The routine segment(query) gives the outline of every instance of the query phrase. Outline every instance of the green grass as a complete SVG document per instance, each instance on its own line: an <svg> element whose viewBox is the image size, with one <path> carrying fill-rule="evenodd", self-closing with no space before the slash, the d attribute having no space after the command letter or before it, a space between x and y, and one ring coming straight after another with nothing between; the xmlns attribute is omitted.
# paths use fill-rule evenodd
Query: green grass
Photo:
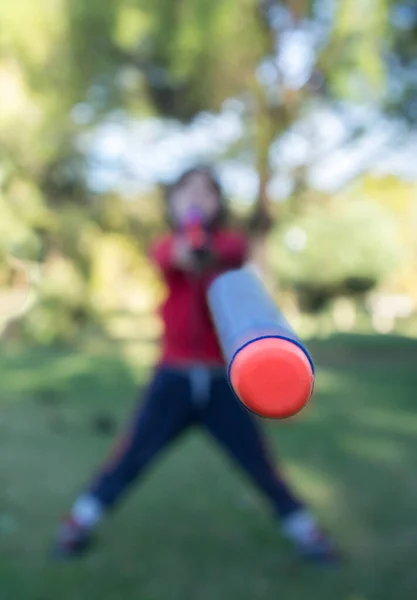
<svg viewBox="0 0 417 600"><path fill-rule="evenodd" d="M120 508L101 528L97 550L81 561L65 566L48 562L49 545L57 520L113 444L113 436L97 435L91 421L100 410L115 416L120 429L133 404L135 386L146 378L146 371L126 362L118 348L107 345L87 351L3 349L0 359L0 600L283 600L413 600L417 589L417 480L415 476L417 451L416 370L417 342L406 338L338 336L326 341L310 342L318 367L315 401L298 417L285 423L266 423L268 434L288 476L307 499L350 558L348 565L335 571L303 566L282 540L262 500L199 431L189 435L149 472L145 485L136 487Z"/></svg>

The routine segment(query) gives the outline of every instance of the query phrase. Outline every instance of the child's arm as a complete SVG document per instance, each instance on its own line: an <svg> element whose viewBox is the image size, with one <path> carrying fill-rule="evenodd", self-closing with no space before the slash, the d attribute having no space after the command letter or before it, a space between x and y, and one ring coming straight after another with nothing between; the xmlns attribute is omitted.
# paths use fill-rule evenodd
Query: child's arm
<svg viewBox="0 0 417 600"><path fill-rule="evenodd" d="M212 252L216 262L222 266L232 268L239 268L245 263L249 255L249 242L245 235L238 233L225 233L215 238L213 245Z"/></svg>
<svg viewBox="0 0 417 600"><path fill-rule="evenodd" d="M198 273L216 265L231 269L241 267L248 258L249 248L248 240L243 234L235 233L223 233L212 239L211 243L207 249L207 253L200 256L194 252L186 240L181 237L173 237L167 238L155 244L151 251L151 259L164 275L181 271Z"/></svg>
<svg viewBox="0 0 417 600"><path fill-rule="evenodd" d="M150 253L152 262L166 275L170 273L181 271L194 271L197 267L196 260L190 247L181 237L173 238L166 238L153 246Z"/></svg>

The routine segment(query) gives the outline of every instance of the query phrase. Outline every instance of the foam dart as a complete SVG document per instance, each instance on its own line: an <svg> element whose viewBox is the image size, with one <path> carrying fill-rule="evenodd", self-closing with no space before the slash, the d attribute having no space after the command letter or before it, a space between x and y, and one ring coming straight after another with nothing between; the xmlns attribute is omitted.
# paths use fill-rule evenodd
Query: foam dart
<svg viewBox="0 0 417 600"><path fill-rule="evenodd" d="M217 277L209 287L207 299L220 344L228 367L229 382L239 400L251 411L261 416L271 418L287 418L299 412L308 402L312 394L314 385L314 365L308 352L280 311L257 275L250 269L246 267L235 271L230 271Z"/></svg>

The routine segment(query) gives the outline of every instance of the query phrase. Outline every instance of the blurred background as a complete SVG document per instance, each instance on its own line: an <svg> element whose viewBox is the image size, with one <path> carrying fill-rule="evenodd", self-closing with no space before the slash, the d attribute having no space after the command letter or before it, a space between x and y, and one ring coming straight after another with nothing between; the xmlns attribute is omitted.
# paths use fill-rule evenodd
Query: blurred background
<svg viewBox="0 0 417 600"><path fill-rule="evenodd" d="M414 404L417 375L417 8L414 1L372 0L107 0L18 0L0 5L0 530L0 600L95 599L238 600L282 597L359 600L410 599L416 596L417 523L415 466L417 423ZM146 258L149 243L164 230L160 184L167 184L196 162L214 164L230 201L236 223L251 232L254 258L290 321L309 344L318 366L317 394L310 408L292 423L265 425L291 476L353 558L342 573L319 573L291 564L289 554L262 511L262 503L199 436L192 436L152 474L148 485L134 493L106 530L107 541L95 556L71 569L47 565L48 544L56 521L105 452L129 412L137 385L145 385L148 370L157 355L160 324L154 312L165 292Z"/></svg>

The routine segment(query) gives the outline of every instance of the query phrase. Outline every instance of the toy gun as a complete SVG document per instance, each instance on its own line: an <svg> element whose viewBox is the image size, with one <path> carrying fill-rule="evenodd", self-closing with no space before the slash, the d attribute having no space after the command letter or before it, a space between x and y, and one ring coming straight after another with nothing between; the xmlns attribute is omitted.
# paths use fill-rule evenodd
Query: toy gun
<svg viewBox="0 0 417 600"><path fill-rule="evenodd" d="M196 207L191 207L183 223L183 233L188 243L198 258L205 258L208 253L208 235L204 225L204 220L202 212Z"/></svg>

